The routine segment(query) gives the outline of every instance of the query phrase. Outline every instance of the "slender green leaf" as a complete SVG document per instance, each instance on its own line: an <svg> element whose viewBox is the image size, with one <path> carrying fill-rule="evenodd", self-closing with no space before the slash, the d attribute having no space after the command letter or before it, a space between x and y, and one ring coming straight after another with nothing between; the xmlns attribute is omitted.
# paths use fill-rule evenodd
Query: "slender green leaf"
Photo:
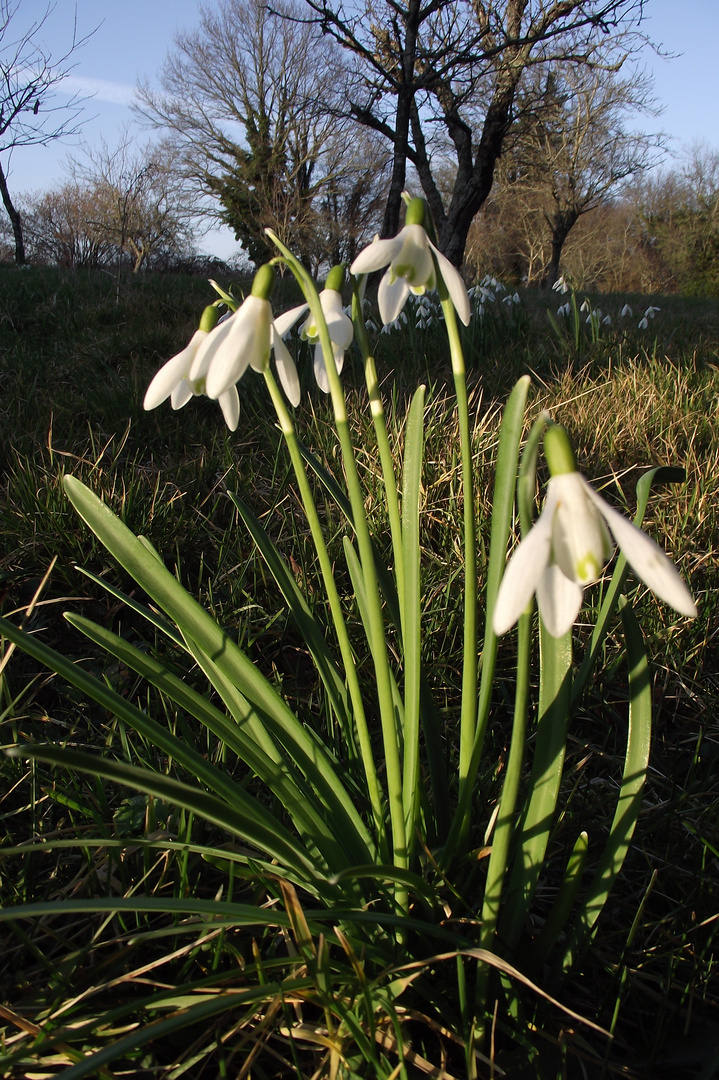
<svg viewBox="0 0 719 1080"><path fill-rule="evenodd" d="M119 761L70 749L52 746L27 745L13 748L7 752L13 756L39 760L69 769L91 774L154 796L193 813L248 842L295 874L299 883L317 895L328 895L326 868L320 867L302 851L300 843L270 814L256 802L245 795L246 801L231 806L218 797L170 777ZM272 874L272 865L257 858L265 873Z"/></svg>
<svg viewBox="0 0 719 1080"><path fill-rule="evenodd" d="M334 710L346 734L351 731L347 689L328 646L321 626L312 613L285 561L255 515L237 495L230 492L230 498L236 507L260 551L283 595L302 637L310 651L326 689Z"/></svg>
<svg viewBox="0 0 719 1080"><path fill-rule="evenodd" d="M507 905L500 926L500 937L511 951L516 947L538 882L556 810L565 755L571 690L572 638L571 630L561 638L553 638L540 621L540 685L539 712L534 755L525 808L518 837L518 846L508 888Z"/></svg>
<svg viewBox="0 0 719 1080"><path fill-rule="evenodd" d="M247 697L261 716L272 721L276 738L279 731L289 754L333 814L335 822L341 822L344 836L354 836L352 862L366 862L371 849L367 830L350 798L338 780L331 760L311 737L277 692L255 667L231 638L109 509L86 487L71 475L63 479L73 506L115 558L174 621L186 637L195 642L230 682Z"/></svg>
<svg viewBox="0 0 719 1080"><path fill-rule="evenodd" d="M403 782L403 796L406 833L410 850L414 842L416 821L419 808L420 758L419 749L421 647L421 599L419 519L421 479L423 456L425 386L421 385L414 394L408 415L405 437L402 506L402 534L404 577L404 603L402 615L402 631L404 651Z"/></svg>
<svg viewBox="0 0 719 1080"><path fill-rule="evenodd" d="M589 937L623 865L639 814L648 766L651 737L652 713L651 687L646 653L642 632L630 605L625 602L620 609L625 637L629 675L629 715L627 745L623 774L617 805L609 836L594 877L565 945L561 964L564 971L568 969Z"/></svg>

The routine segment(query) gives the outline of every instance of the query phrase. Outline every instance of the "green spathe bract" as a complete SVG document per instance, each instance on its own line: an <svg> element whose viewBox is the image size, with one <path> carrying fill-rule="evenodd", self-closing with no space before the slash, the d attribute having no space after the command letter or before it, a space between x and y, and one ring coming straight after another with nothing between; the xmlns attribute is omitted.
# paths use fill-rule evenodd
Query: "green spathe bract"
<svg viewBox="0 0 719 1080"><path fill-rule="evenodd" d="M185 668L195 664L208 682L203 694L161 660L86 617L69 616L73 628L152 686L246 767L241 783L113 689L5 619L0 626L6 636L116 717L182 770L179 778L134 761L118 761L68 747L24 746L20 753L141 791L207 822L221 838L202 855L231 880L236 866L273 905L170 901L167 912L281 929L297 958L291 979L267 979L258 958L256 987L235 996L255 1012L264 992L319 1006L329 1064L338 1076L351 1076L349 1061L358 1057L363 1076L401 1075L404 1015L428 1015L436 1031L453 1022L465 1061L454 1071L476 1078L482 1041L495 1015L507 1032L534 992L523 970L538 974L547 961L560 997L562 975L585 947L624 861L640 808L652 718L643 639L630 602L619 595L626 567L618 563L588 649L576 672L571 621L558 636L539 626L540 663L533 668L537 630L531 607L534 591L507 594L506 554L517 504L524 546L549 526L533 520L538 449L542 438L553 481L564 495L580 481L565 431L540 415L522 448L530 379L520 378L506 404L497 448L490 549L481 586L473 489L473 447L462 340L456 314L463 302L441 275L436 282L446 324L458 413L461 490L462 669L460 714L444 718L423 665L423 646L432 603L423 588L423 486L427 388L419 386L409 402L401 454L393 455L357 282L353 283L354 336L363 365L390 535L388 545L369 514L359 459L376 449L354 444L338 364L324 365L341 462L335 474L303 447L268 362L274 323L269 307L275 269L259 271L243 317L218 339L225 372L245 369L227 346L236 333L265 380L291 462L317 560L324 595L308 597L257 515L235 495L232 501L279 588L312 659L322 688L326 725L287 698L165 566L150 544L130 531L97 495L71 475L64 478L67 495L78 514L150 601L133 609L184 652ZM623 776L608 837L584 835L567 836L565 853L548 867L546 856L562 797L565 757L573 710L619 607L627 649L630 713ZM312 339L325 358L335 355L339 311L339 272L319 294L306 269L276 237L271 238L305 296ZM497 636L519 621L508 757L487 762L486 735L495 723ZM70 1076L87 1075L152 1038L140 1029L70 1067ZM345 566L352 585L353 631L326 533L328 519L342 522ZM201 1023L231 1006L221 991L209 1001L199 985L183 999L184 1021ZM565 903L551 907L541 935L534 932L532 914L548 915L539 890L543 879L563 883ZM597 567L574 567L575 539L551 544L583 582ZM425 967L447 975L436 998L414 978ZM423 229L425 204L409 203L406 229ZM142 910L143 897L117 898L117 910ZM317 481L333 510L321 515L316 504ZM636 526L640 525L651 478L642 491ZM502 975L501 994L488 976L493 965ZM497 786L480 787L479 776L497 775ZM156 1030L170 1034L175 1020L165 1017ZM18 918L21 910L0 912L1 919Z"/></svg>

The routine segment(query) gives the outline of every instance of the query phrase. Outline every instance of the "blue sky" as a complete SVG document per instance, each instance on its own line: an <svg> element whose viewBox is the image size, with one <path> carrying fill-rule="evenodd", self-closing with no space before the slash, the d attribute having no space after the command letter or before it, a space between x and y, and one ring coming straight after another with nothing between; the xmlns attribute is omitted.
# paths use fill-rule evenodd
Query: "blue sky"
<svg viewBox="0 0 719 1080"><path fill-rule="evenodd" d="M66 90L95 95L85 108L82 139L91 144L102 136L112 145L123 125L133 120L129 105L138 78L153 82L176 33L196 26L199 0L55 0L55 5L40 34L49 52L56 58L69 48L75 14L80 37L98 28L78 53L71 77L63 85ZM645 0L645 33L674 58L662 59L648 49L644 62L654 75L657 99L665 108L659 119L641 122L644 129L661 130L672 136L676 150L699 140L719 150L719 0ZM63 160L79 146L79 140L19 150L12 159L9 182L13 192L47 189L63 180ZM48 6L46 0L21 0L17 27L42 18ZM236 248L230 234L209 238L204 245L226 256Z"/></svg>

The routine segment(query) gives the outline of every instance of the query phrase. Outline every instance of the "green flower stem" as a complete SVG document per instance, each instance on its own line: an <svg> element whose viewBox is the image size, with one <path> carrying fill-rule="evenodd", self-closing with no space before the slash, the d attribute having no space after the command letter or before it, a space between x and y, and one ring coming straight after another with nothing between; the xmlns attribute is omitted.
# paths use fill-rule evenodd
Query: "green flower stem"
<svg viewBox="0 0 719 1080"><path fill-rule="evenodd" d="M460 430L463 496L465 577L464 612L463 664L459 756L459 774L460 788L465 783L469 774L477 727L477 691L478 669L477 625L478 586L472 452L465 364L455 310L438 273L438 290L446 325L454 379Z"/></svg>
<svg viewBox="0 0 719 1080"><path fill-rule="evenodd" d="M456 810L442 856L441 865L446 872L461 845L466 843L470 825L472 797L488 722L494 683L494 673L497 651L497 636L493 629L494 606L505 566L507 546L511 527L520 443L524 422L526 400L530 382L529 376L523 376L516 383L507 401L501 425L495 475L489 561L486 577L485 602L485 627L482 651L482 672L477 713L477 721L470 761L465 775L461 776Z"/></svg>
<svg viewBox="0 0 719 1080"><path fill-rule="evenodd" d="M556 810L565 755L571 695L572 655L572 630L560 638L552 638L540 620L540 669L539 716L536 734L534 758L528 788L529 798L524 815L517 853L510 881L510 894L500 934L510 954L517 946L540 875Z"/></svg>
<svg viewBox="0 0 719 1080"><path fill-rule="evenodd" d="M371 413L375 431L387 503L393 552L396 582L400 613L404 612L404 568L401 521L394 461L389 440L377 373L364 321L358 283L355 278L353 289L352 311L355 336L363 361Z"/></svg>
<svg viewBox="0 0 719 1080"><path fill-rule="evenodd" d="M515 828L515 813L522 773L526 735L529 695L531 650L532 636L531 631L532 615L526 613L519 619L518 636L517 677L511 743L498 814L493 835L482 909L479 947L494 952L494 940L499 916L501 895L506 875L510 848ZM485 1002L488 971L488 965L479 965L477 981L477 1002L481 1012Z"/></svg>
<svg viewBox="0 0 719 1080"><path fill-rule="evenodd" d="M353 654L325 540L292 420L270 368L264 371L266 381L284 438L287 444L318 558L339 645L351 700L361 754L378 842L378 846L383 858L387 856L382 793L378 781L367 722Z"/></svg>
<svg viewBox="0 0 719 1080"><path fill-rule="evenodd" d="M317 326L324 355L328 358L326 366L335 419L335 424L342 454L348 495L350 501L367 596L369 621L366 631L373 657L385 757L394 861L396 866L407 868L408 858L402 791L402 770L384 622L371 540L364 507L364 501L351 439L343 388L334 363L332 345L317 291L310 276L295 257L269 230L270 237L285 257L286 262L300 284ZM408 910L407 889L397 888L396 901L400 910Z"/></svg>

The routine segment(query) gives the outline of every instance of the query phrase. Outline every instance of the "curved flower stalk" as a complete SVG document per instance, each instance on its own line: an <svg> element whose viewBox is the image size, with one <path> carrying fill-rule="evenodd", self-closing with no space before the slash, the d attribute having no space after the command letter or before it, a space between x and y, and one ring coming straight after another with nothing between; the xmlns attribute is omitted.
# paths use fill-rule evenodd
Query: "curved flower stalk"
<svg viewBox="0 0 719 1080"><path fill-rule="evenodd" d="M613 550L612 536L638 577L659 597L681 614L695 618L697 610L689 591L670 560L654 541L606 503L576 470L573 453L565 430L554 423L544 435L545 452L551 474L544 508L538 520L510 558L500 588L494 613L494 631L502 635L515 624L535 593L543 623L552 637L562 637L571 628L581 607L584 587L598 579Z"/></svg>
<svg viewBox="0 0 719 1080"><path fill-rule="evenodd" d="M191 378L190 373L198 352L213 332L218 320L218 309L213 304L205 309L201 318L199 329L194 333L187 346L163 365L156 374L148 387L143 403L144 410L155 409L169 397L173 410L181 409L193 396L200 396L205 393L204 378ZM239 420L239 398L236 387L232 385L217 398L228 428L232 431L236 430Z"/></svg>
<svg viewBox="0 0 719 1080"><path fill-rule="evenodd" d="M342 371L345 352L353 340L353 326L351 318L343 310L342 299L340 291L344 280L344 267L335 265L327 277L324 288L318 295L333 349L333 358L338 375ZM320 389L327 394L331 391L326 366L326 359L320 338L320 330L314 317L311 313L300 329L300 337L315 345L313 366L315 378Z"/></svg>
<svg viewBox="0 0 719 1080"><path fill-rule="evenodd" d="M351 265L351 274L362 275L388 267L378 287L378 302L384 326L395 322L411 292L420 295L436 287L438 270L461 321L468 326L471 313L466 287L456 268L436 247L430 240L424 226L426 204L423 199L415 198L408 204L405 227L392 239L376 240L361 252Z"/></svg>
<svg viewBox="0 0 719 1080"><path fill-rule="evenodd" d="M255 275L251 293L237 310L198 345L189 375L190 380L204 387L204 392L211 398L221 399L240 379L249 366L260 374L267 369L272 351L284 393L293 406L298 406L300 398L300 385L294 362L282 338L306 309L305 304L291 310L274 320L269 300L275 277L272 267L264 264Z"/></svg>

